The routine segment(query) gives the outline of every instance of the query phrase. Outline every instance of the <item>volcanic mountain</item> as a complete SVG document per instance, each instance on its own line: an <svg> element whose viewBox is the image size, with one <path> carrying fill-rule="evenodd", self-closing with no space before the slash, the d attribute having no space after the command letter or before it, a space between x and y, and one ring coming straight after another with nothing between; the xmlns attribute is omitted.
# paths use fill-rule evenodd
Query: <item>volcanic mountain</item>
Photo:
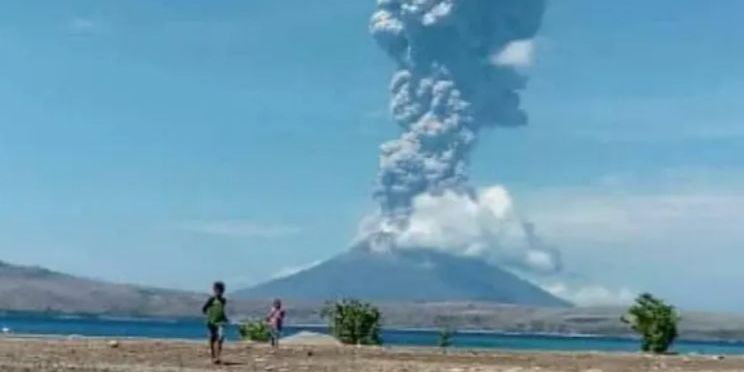
<svg viewBox="0 0 744 372"><path fill-rule="evenodd" d="M255 316L264 312L266 299L280 297L295 301L294 318L312 322L319 321L312 317L320 303L326 300L343 297L351 297L388 302L407 303L414 301L484 301L499 303L559 307L568 304L505 271L477 260L457 257L430 251L409 251L381 254L355 249L311 269L249 289L231 294L231 312L245 316ZM38 267L11 265L0 261L0 311L18 311L99 314L133 316L200 316L200 308L207 294L108 282L74 276Z"/></svg>
<svg viewBox="0 0 744 372"><path fill-rule="evenodd" d="M343 298L357 298L374 301L406 302L411 301L484 301L508 304L550 307L568 307L569 303L554 296L509 272L478 259L455 256L430 250L402 250L386 253L377 253L362 249L353 249L312 268L287 277L276 279L255 287L235 292L233 296L246 299L266 299L276 297L297 300L323 300Z"/></svg>

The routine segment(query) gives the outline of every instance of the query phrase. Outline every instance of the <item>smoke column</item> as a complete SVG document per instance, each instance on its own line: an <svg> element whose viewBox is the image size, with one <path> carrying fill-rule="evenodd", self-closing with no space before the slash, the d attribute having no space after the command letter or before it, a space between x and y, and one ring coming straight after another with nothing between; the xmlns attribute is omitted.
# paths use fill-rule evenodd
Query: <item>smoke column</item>
<svg viewBox="0 0 744 372"><path fill-rule="evenodd" d="M403 132L399 139L382 144L378 185L375 196L380 205L379 213L363 226L362 244L374 250L394 249L395 240L409 225L415 197L426 194L439 195L447 191L476 198L475 192L467 186L467 172L468 158L482 129L499 126L511 127L525 125L527 121L526 115L520 108L519 90L524 88L526 80L517 67L531 47L531 40L539 29L546 0L379 0L370 24L371 35L397 65L391 84L391 113Z"/></svg>

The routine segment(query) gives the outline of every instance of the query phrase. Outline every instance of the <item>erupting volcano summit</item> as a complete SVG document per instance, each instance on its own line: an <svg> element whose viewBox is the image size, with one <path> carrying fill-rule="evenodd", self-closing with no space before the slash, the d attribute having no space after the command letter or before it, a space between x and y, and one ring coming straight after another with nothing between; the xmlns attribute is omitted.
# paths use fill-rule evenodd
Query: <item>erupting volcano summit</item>
<svg viewBox="0 0 744 372"><path fill-rule="evenodd" d="M533 39L539 29L545 6L544 0L379 0L370 24L371 34L396 65L391 85L391 114L402 130L401 136L382 145L376 198L380 207L362 223L358 238L351 251L309 270L241 292L246 297L330 298L357 297L374 300L482 300L531 305L561 306L567 304L500 267L505 266L521 271L554 272L561 269L559 252L542 244L531 224L522 221L515 212L507 191L500 185L478 190L468 184L467 172L469 157L483 128L526 126L527 116L520 106L519 91L525 87L526 79L519 70L528 61Z"/></svg>

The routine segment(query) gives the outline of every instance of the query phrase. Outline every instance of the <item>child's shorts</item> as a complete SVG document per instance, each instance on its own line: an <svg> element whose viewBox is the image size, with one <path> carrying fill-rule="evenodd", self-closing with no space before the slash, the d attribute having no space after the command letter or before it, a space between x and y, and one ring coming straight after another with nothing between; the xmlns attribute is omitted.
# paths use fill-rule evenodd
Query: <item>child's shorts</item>
<svg viewBox="0 0 744 372"><path fill-rule="evenodd" d="M275 327L271 327L270 329L270 333L271 337L274 341L278 341L281 337L281 330Z"/></svg>
<svg viewBox="0 0 744 372"><path fill-rule="evenodd" d="M219 324L207 324L209 335L210 340L215 341L224 341L225 336L224 335L224 329L223 325Z"/></svg>

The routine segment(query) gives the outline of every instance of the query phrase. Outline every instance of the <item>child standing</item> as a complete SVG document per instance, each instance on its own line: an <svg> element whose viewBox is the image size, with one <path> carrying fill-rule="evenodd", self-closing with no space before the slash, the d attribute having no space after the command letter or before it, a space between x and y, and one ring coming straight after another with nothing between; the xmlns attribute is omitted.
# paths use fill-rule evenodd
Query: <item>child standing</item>
<svg viewBox="0 0 744 372"><path fill-rule="evenodd" d="M271 346L275 348L279 347L279 340L281 336L281 332L283 327L283 322L285 314L285 311L283 310L281 300L275 299L271 308L267 316L267 321L269 325L271 334Z"/></svg>
<svg viewBox="0 0 744 372"><path fill-rule="evenodd" d="M213 295L207 301L203 307L202 311L206 318L206 324L208 331L211 357L214 364L220 364L222 347L224 342L224 326L228 321L225 309L227 301L224 296L225 290L225 284L222 282L215 282L213 285Z"/></svg>

